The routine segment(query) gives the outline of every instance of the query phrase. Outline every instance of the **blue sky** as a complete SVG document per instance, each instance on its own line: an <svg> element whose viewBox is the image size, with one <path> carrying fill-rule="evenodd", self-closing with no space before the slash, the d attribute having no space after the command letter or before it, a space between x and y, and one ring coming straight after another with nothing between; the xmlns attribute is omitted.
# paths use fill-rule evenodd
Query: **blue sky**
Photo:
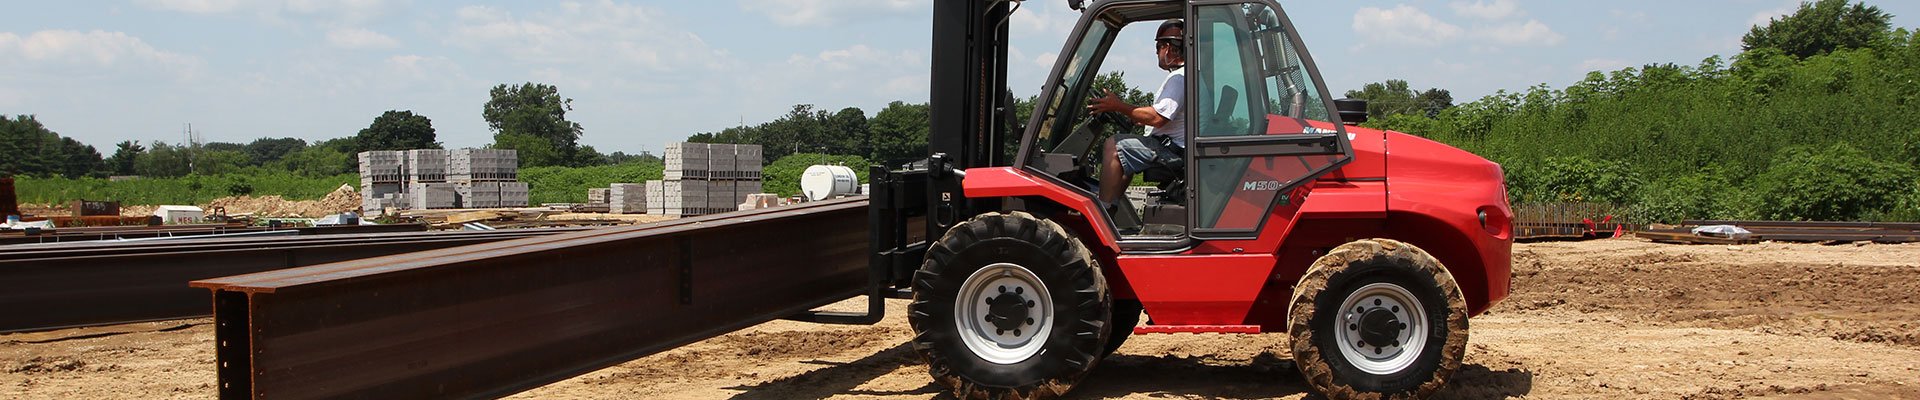
<svg viewBox="0 0 1920 400"><path fill-rule="evenodd" d="M481 146L492 140L480 113L489 88L499 83L539 82L557 85L575 103L570 118L586 127L582 141L604 152L653 150L690 134L767 121L804 102L824 108L861 107L870 117L891 100L926 101L931 0L838 0L584 1L548 2L385 0L132 0L128 1L9 1L0 17L0 115L35 114L53 130L111 152L111 144L123 140L180 142L182 124L191 122L203 140L245 142L258 137L293 137L316 140L352 135L386 109L412 110L432 119L442 142L455 147ZM1592 71L1666 62L1694 64L1711 55L1734 55L1748 26L1794 10L1794 0L1604 1L1415 0L1411 1L1283 2L1336 94L1372 81L1407 79L1417 88L1448 88L1461 103L1503 89L1513 90L1543 83L1561 87ZM1031 0L1016 14L1010 78L1015 93L1028 96L1039 86L1077 15L1060 1ZM1141 42L1136 55L1119 51L1108 66L1123 65L1136 86L1156 86L1148 27L1127 30L1121 40ZM1919 27L1920 2L1869 1L1895 15L1895 26Z"/></svg>

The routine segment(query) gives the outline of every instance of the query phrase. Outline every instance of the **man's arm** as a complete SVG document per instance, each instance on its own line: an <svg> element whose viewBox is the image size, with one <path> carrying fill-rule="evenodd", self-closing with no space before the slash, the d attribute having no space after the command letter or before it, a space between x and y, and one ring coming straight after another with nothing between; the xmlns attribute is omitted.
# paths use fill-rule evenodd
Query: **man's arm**
<svg viewBox="0 0 1920 400"><path fill-rule="evenodd" d="M1150 106L1137 106L1126 103L1118 98L1116 94L1109 91L1103 91L1106 95L1091 100L1087 108L1090 113L1107 112L1119 112L1124 114L1136 124L1158 128L1163 126L1170 121L1154 108Z"/></svg>

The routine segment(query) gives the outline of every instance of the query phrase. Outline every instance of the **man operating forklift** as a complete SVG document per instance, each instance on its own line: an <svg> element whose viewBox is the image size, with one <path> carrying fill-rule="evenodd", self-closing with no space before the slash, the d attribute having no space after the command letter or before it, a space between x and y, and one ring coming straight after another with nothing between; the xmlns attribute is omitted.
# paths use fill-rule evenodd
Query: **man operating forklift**
<svg viewBox="0 0 1920 400"><path fill-rule="evenodd" d="M1184 22L1180 19L1168 19L1156 29L1155 45L1159 68L1170 71L1158 90L1156 99L1151 105L1139 106L1126 103L1109 90L1103 96L1092 99L1087 107L1089 113L1114 112L1124 114L1131 122L1149 127L1148 136L1120 134L1106 141L1104 153L1108 155L1101 170L1099 199L1110 208L1120 198L1135 174L1154 166L1181 159L1186 143L1184 94L1185 89Z"/></svg>

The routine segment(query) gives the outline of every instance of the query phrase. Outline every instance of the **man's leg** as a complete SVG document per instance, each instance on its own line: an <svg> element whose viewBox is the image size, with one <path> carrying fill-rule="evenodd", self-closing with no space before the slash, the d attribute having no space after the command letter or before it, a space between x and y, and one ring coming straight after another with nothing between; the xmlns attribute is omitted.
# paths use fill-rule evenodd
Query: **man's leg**
<svg viewBox="0 0 1920 400"><path fill-rule="evenodd" d="M1127 185L1131 180L1125 172L1121 160L1124 156L1117 151L1116 138L1110 138L1105 141L1102 155L1106 155L1101 173L1099 199L1105 203L1111 203L1122 195Z"/></svg>

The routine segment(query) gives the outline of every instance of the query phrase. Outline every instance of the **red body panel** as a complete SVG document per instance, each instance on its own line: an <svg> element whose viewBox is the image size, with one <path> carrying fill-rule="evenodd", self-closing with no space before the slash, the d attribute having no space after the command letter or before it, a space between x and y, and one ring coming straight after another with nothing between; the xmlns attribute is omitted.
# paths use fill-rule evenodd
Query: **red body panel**
<svg viewBox="0 0 1920 400"><path fill-rule="evenodd" d="M1117 298L1136 298L1142 302L1155 325L1166 328L1137 330L1143 333L1176 332L1238 332L1257 325L1262 331L1284 332L1293 287L1313 261L1330 248L1362 238L1388 238L1411 243L1435 256L1456 277L1467 299L1470 313L1476 316L1507 296L1510 281L1511 215L1499 166L1473 154L1432 141L1400 133L1347 126L1355 157L1346 165L1309 184L1283 194L1292 199L1272 209L1255 240L1208 240L1177 254L1124 254L1095 200L1026 171L1006 167L969 169L962 185L968 198L1017 197L1046 199L1080 213L1062 222L1080 234L1101 262ZM1482 228L1479 212L1487 213L1487 228Z"/></svg>

